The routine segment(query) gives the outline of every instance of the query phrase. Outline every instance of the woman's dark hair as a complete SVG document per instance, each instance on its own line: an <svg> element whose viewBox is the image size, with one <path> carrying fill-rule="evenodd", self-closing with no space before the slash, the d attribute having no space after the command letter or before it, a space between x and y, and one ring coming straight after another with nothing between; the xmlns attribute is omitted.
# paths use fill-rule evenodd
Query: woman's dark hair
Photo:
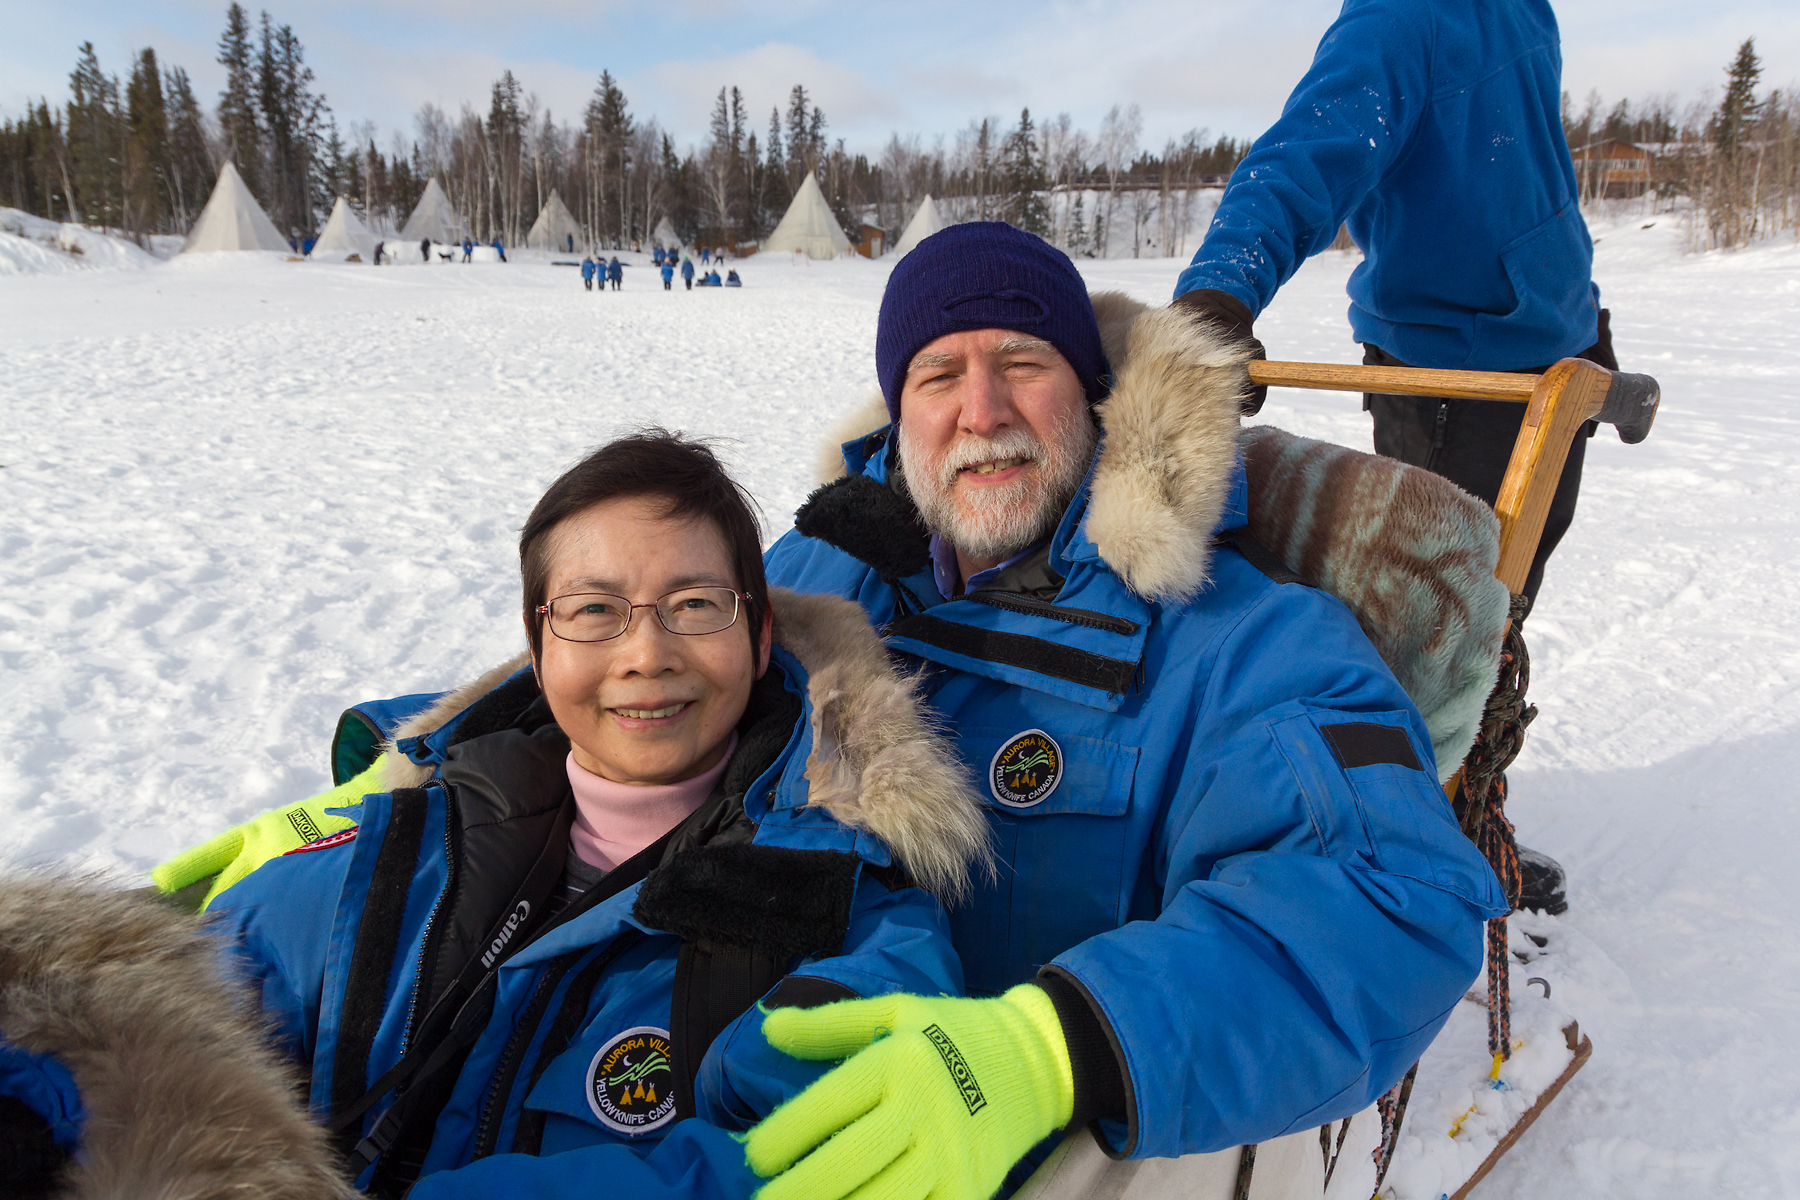
<svg viewBox="0 0 1800 1200"><path fill-rule="evenodd" d="M559 524L602 502L623 497L653 496L665 502L662 517L678 519L707 518L722 532L739 589L748 595L741 618L749 623L753 654L759 653L763 614L769 610L768 589L761 556L761 527L750 495L730 476L708 443L653 427L613 441L596 450L553 482L534 507L521 532L519 543L524 616L534 657L541 654L544 625L536 609L547 601L550 569L549 536Z"/></svg>

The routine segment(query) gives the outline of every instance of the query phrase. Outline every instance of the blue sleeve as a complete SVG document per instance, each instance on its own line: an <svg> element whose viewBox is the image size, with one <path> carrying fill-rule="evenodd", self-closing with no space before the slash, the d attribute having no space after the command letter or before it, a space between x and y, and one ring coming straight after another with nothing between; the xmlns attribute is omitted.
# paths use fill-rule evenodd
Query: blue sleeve
<svg viewBox="0 0 1800 1200"><path fill-rule="evenodd" d="M542 1157L518 1154L495 1155L454 1170L427 1175L407 1193L408 1200L485 1200L502 1195L510 1200L558 1200L587 1195L653 1197L657 1200L739 1200L750 1197L764 1182L745 1164L743 1147L728 1132L698 1120L685 1120L672 1127L666 1137L642 1150L621 1144L598 1145Z"/></svg>
<svg viewBox="0 0 1800 1200"><path fill-rule="evenodd" d="M214 932L222 938L233 955L235 972L258 993L264 1018L283 1050L309 1063L316 1047L324 981L336 912L355 844L352 840L319 850L275 857L218 896L207 912Z"/></svg>
<svg viewBox="0 0 1800 1200"><path fill-rule="evenodd" d="M54 1056L25 1050L0 1037L0 1096L19 1101L45 1121L57 1146L72 1150L79 1145L85 1115L78 1087L68 1068Z"/></svg>
<svg viewBox="0 0 1800 1200"><path fill-rule="evenodd" d="M1234 171L1200 250L1178 279L1175 295L1204 288L1227 292L1259 314L1306 259L1329 246L1342 222L1404 153L1430 98L1433 16L1427 0L1348 0L1338 19L1323 36L1312 65L1289 98L1278 121L1260 137Z"/></svg>
<svg viewBox="0 0 1800 1200"><path fill-rule="evenodd" d="M950 940L947 921L939 903L921 888L907 887L892 892L866 878L858 887L851 925L841 954L804 963L791 974L830 982L845 991L842 998L879 996L899 992L929 995L963 994L962 967ZM773 1048L762 1036L763 1013L754 1008L727 1027L714 1042L701 1066L696 1085L697 1114L710 1122L735 1129L747 1129L836 1064L802 1061Z"/></svg>
<svg viewBox="0 0 1800 1200"><path fill-rule="evenodd" d="M1133 1157L1180 1155L1258 1142L1361 1111L1394 1084L1426 1048L1482 965L1483 921L1507 911L1496 878L1457 823L1437 779L1423 722L1341 603L1308 588L1273 587L1222 641L1200 704L1185 769L1169 787L1155 845L1161 913L1075 945L1052 965L1086 991L1116 1033L1133 1089L1129 1126L1108 1128L1116 1146ZM1347 738L1343 725L1361 726L1380 750L1340 759L1331 738Z"/></svg>

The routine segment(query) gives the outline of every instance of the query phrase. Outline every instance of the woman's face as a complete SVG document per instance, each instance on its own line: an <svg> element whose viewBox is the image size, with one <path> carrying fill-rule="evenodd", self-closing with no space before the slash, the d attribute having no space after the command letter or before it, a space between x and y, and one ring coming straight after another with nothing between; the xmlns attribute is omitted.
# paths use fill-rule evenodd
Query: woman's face
<svg viewBox="0 0 1800 1200"><path fill-rule="evenodd" d="M768 615L764 613L761 655L753 654L750 623L741 607L736 623L722 631L697 636L671 634L650 608L635 610L628 633L603 642L572 642L557 637L546 623L535 664L541 688L581 767L610 780L636 784L668 784L692 778L717 765L745 708L753 682L768 667ZM659 497L625 497L597 504L551 530L548 599L575 593L607 593L647 605L682 587L718 587L739 590L724 537L712 520L662 518Z"/></svg>

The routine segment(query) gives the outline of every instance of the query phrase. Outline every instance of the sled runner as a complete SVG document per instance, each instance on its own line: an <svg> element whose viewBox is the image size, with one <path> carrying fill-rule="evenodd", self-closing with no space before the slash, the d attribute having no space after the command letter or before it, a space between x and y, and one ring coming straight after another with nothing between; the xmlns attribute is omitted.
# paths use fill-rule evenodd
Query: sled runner
<svg viewBox="0 0 1800 1200"><path fill-rule="evenodd" d="M1611 372L1586 360L1564 359L1539 375L1254 361L1249 376L1255 385L1519 402L1527 409L1496 504L1498 543L1458 508L1480 503L1429 473L1265 427L1247 427L1242 438L1254 495L1251 532L1297 574L1335 594L1354 610L1431 724L1445 787L1466 832L1479 845L1516 902L1520 877L1511 826L1504 816L1504 769L1516 756L1535 711L1524 700L1530 668L1517 627L1519 601L1571 443L1590 419L1614 425L1622 441L1633 445L1648 436L1660 400L1659 386L1650 376ZM1557 996L1557 919L1521 911L1488 925L1486 990L1470 992L1420 1062L1370 1113L1320 1130L1329 1197L1340 1200L1464 1200L1586 1062L1594 1047ZM1489 687L1472 746L1459 766L1442 758L1443 747L1468 745L1468 729L1454 718L1458 680L1472 669ZM1433 548L1406 567L1382 563L1369 546L1385 539ZM1399 528L1344 530L1346 513L1380 513L1376 522ZM1254 1170L1240 1170L1237 1197L1254 1194ZM1460 576L1486 570L1505 588L1499 590ZM1496 626L1500 643L1498 681L1492 675ZM1411 591L1411 609L1393 596ZM1481 610L1497 601L1506 612Z"/></svg>

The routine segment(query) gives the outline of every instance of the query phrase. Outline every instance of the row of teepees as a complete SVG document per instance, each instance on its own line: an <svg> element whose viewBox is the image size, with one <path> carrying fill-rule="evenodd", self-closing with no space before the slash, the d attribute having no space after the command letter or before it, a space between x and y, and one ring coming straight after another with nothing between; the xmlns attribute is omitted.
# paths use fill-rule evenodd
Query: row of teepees
<svg viewBox="0 0 1800 1200"><path fill-rule="evenodd" d="M223 164L214 190L188 238L183 252L250 250L288 252L292 248L257 203L232 163ZM809 172L781 221L763 244L764 251L803 253L812 259L829 259L846 252L851 244L831 211L814 176ZM465 226L439 182L433 178L401 231L399 241L455 244L463 239ZM375 238L341 195L313 248L314 253L374 256ZM528 247L567 252L585 241L584 231L554 189L525 239ZM908 224L894 250L900 255L945 226L932 199L928 194ZM665 215L654 234L657 243L677 247L681 241Z"/></svg>

